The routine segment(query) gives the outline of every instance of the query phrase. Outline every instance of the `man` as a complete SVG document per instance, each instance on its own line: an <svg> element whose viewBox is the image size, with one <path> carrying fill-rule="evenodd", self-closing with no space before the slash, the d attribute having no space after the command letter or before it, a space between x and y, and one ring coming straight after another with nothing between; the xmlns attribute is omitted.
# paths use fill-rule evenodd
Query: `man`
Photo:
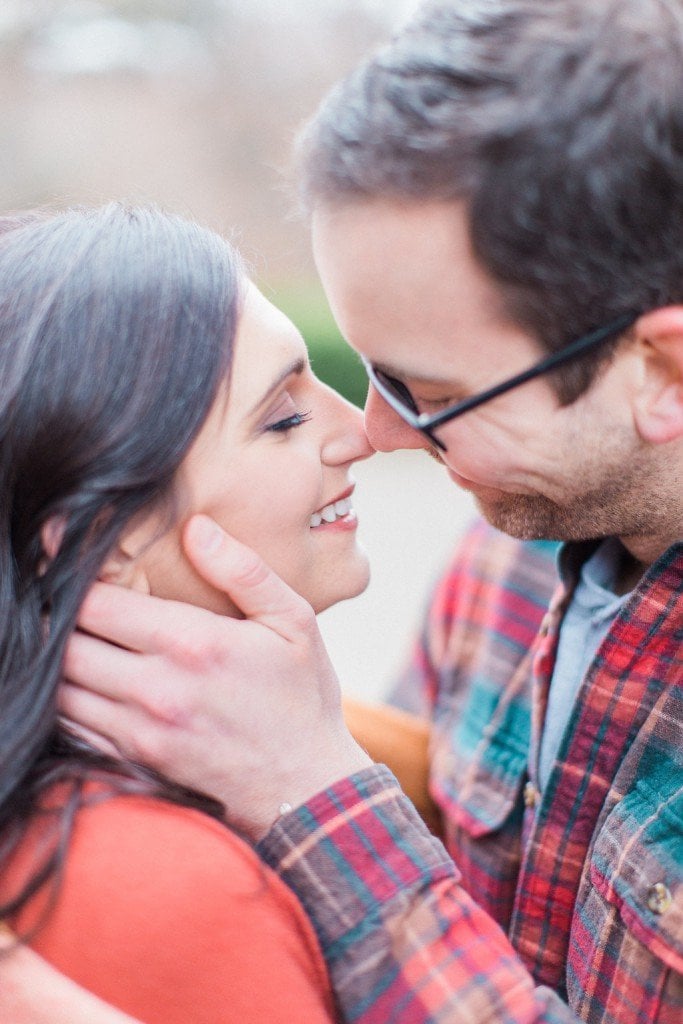
<svg viewBox="0 0 683 1024"><path fill-rule="evenodd" d="M251 555L203 518L188 528L187 546L202 574L231 594L250 622L218 622L199 612L99 587L83 608L82 628L65 666L71 684L97 682L99 695L73 684L64 691L64 711L116 746L222 798L269 862L295 890L315 924L344 1018L351 1021L675 1021L683 1014L683 486L683 78L683 10L676 0L454 0L433 5L323 103L303 142L304 177L318 268L341 330L363 358L372 384L366 408L367 433L376 448L424 447L456 482L472 492L489 523L519 538L562 538L561 579L531 656L505 661L516 618L487 568L481 586L462 569L454 601L501 640L485 674L434 675L433 789L444 812L449 853L423 826L385 767L363 766L341 720L338 689L309 611ZM197 678L230 678L219 708ZM269 712L297 687L288 721ZM448 655L448 629L431 652L437 663ZM135 686L152 675L160 688ZM96 636L127 648L115 653Z"/></svg>

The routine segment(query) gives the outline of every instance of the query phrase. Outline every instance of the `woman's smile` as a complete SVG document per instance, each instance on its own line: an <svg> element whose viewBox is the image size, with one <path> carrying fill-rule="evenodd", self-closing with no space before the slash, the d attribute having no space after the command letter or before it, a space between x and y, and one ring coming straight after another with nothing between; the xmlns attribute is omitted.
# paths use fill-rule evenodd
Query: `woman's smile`
<svg viewBox="0 0 683 1024"><path fill-rule="evenodd" d="M315 529L335 527L344 530L352 530L356 529L358 521L351 502L351 498L355 485L351 486L311 515L310 522L310 528Z"/></svg>

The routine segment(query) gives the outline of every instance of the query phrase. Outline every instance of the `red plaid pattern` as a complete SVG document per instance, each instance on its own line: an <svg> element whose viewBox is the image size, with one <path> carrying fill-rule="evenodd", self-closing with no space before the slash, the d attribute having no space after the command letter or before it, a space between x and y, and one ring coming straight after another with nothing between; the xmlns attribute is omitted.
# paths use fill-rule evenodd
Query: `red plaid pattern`
<svg viewBox="0 0 683 1024"><path fill-rule="evenodd" d="M381 765L343 781L280 821L261 845L262 853L298 894L316 926L344 1019L365 1024L562 1021L682 1023L683 1011L683 544L674 545L650 570L619 615L583 681L576 706L543 795L535 786L538 746L561 618L572 588L558 587L546 616L542 610L554 582L549 546L520 544L477 525L437 590L409 680L434 721L432 792L444 815L447 851L422 826L390 774ZM588 550L579 546L563 551L565 573L573 580Z"/></svg>

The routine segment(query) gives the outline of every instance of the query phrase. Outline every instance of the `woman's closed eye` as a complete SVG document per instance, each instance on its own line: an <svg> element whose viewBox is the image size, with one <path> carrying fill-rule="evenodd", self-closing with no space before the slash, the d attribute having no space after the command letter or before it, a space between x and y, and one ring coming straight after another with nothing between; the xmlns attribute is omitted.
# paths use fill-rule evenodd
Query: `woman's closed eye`
<svg viewBox="0 0 683 1024"><path fill-rule="evenodd" d="M262 428L264 432L282 434L301 425L309 419L311 415L310 411L303 411L298 408L298 403L287 388L271 405L264 419Z"/></svg>
<svg viewBox="0 0 683 1024"><path fill-rule="evenodd" d="M311 411L298 412L298 411L282 419L267 424L265 430L269 432L280 433L284 433L292 429L301 425L311 419Z"/></svg>

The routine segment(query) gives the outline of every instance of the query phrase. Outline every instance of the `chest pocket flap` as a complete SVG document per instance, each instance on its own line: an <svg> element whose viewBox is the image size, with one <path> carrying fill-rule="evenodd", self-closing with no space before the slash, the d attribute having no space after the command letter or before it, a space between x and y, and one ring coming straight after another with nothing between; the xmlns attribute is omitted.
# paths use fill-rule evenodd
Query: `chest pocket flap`
<svg viewBox="0 0 683 1024"><path fill-rule="evenodd" d="M656 956L676 971L683 973L683 785L681 781L681 765L673 763L661 753L654 772L644 771L632 790L613 809L605 821L594 846L590 869L591 882L605 900L617 908L626 928Z"/></svg>

